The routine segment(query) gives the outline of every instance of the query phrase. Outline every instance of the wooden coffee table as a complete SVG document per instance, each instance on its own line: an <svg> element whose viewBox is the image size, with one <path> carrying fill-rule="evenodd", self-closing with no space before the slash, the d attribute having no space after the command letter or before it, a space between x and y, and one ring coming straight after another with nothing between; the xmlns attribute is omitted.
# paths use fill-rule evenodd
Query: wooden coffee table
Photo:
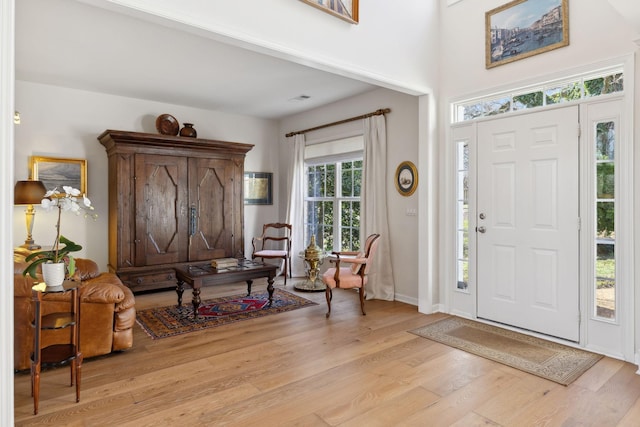
<svg viewBox="0 0 640 427"><path fill-rule="evenodd" d="M269 305L271 307L274 289L273 284L277 269L276 265L269 264L248 260L240 260L237 267L227 268L218 270L212 267L209 263L187 265L175 268L177 283L176 290L178 297L178 306L182 306L182 298L185 284L192 288L192 301L194 313L194 319L198 319L198 308L201 304L200 293L201 287L208 285L225 284L243 281L247 281L247 296L251 295L251 288L253 279L266 277L268 281L267 289L269 294Z"/></svg>

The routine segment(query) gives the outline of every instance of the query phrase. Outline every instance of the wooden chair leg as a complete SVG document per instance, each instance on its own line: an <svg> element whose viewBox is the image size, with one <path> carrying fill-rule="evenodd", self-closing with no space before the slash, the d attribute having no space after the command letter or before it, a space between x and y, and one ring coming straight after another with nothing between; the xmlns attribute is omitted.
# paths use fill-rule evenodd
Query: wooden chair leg
<svg viewBox="0 0 640 427"><path fill-rule="evenodd" d="M327 319L330 315L331 311L332 289L328 286L327 286L325 291L327 304L328 306L328 312L326 313L326 317Z"/></svg>
<svg viewBox="0 0 640 427"><path fill-rule="evenodd" d="M287 259L285 256L284 261L283 271L284 277L284 285L286 288L287 280L287 264Z"/></svg>
<svg viewBox="0 0 640 427"><path fill-rule="evenodd" d="M34 401L34 415L38 414L39 403L40 391L40 366L36 365L35 367L32 367L32 393Z"/></svg>
<svg viewBox="0 0 640 427"><path fill-rule="evenodd" d="M358 291L359 293L361 309L363 315L367 315L366 314L364 307L364 289L362 286Z"/></svg>
<svg viewBox="0 0 640 427"><path fill-rule="evenodd" d="M81 376L81 371L83 359L83 357L82 353L78 353L78 356L75 362L76 362L76 383L75 381L76 389L76 402L80 402L80 398Z"/></svg>

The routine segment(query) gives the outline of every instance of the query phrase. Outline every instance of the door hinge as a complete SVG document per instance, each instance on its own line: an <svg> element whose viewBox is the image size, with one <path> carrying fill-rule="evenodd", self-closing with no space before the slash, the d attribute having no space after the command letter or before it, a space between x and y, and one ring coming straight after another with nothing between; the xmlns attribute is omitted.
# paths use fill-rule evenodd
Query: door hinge
<svg viewBox="0 0 640 427"><path fill-rule="evenodd" d="M577 229L578 231L581 230L581 219L579 216L577 219Z"/></svg>
<svg viewBox="0 0 640 427"><path fill-rule="evenodd" d="M579 122L577 125L577 137L580 138L581 138L581 127Z"/></svg>

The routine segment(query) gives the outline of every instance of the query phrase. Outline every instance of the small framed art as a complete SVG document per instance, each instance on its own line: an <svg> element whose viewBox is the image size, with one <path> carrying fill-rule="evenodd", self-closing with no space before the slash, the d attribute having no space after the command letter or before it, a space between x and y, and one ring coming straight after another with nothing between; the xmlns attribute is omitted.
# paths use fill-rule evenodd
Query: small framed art
<svg viewBox="0 0 640 427"><path fill-rule="evenodd" d="M395 183L397 191L404 196L411 196L415 191L418 184L418 174L416 166L410 161L403 162L397 167L395 175Z"/></svg>
<svg viewBox="0 0 640 427"><path fill-rule="evenodd" d="M39 180L43 182L47 191L52 190L55 188L62 192L63 186L69 186L78 189L82 194L87 194L87 162L83 159L61 158L31 156L30 163L31 178L34 180Z"/></svg>
<svg viewBox="0 0 640 427"><path fill-rule="evenodd" d="M272 173L266 172L244 172L244 205L269 205L273 204L272 195Z"/></svg>

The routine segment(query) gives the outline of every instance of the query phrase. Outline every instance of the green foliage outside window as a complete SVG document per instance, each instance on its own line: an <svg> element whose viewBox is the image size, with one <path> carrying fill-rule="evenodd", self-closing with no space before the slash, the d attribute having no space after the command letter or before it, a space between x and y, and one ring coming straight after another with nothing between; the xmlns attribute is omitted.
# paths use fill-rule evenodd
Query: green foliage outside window
<svg viewBox="0 0 640 427"><path fill-rule="evenodd" d="M575 82L559 87L546 90L546 104L550 105L573 100L577 100L581 99L582 95L582 84L578 82Z"/></svg>
<svg viewBox="0 0 640 427"><path fill-rule="evenodd" d="M538 107L543 105L543 95L541 91L537 91L532 93L517 95L513 97L514 106L514 110L519 110L531 108Z"/></svg>
<svg viewBox="0 0 640 427"><path fill-rule="evenodd" d="M309 240L311 235L316 235L316 244L325 251L330 252L335 250L346 251L360 250L360 199L362 188L363 160L358 160L307 166L307 187L305 221L305 241ZM335 242L340 242L338 247Z"/></svg>
<svg viewBox="0 0 640 427"><path fill-rule="evenodd" d="M624 85L624 81L622 72L612 75L585 81L584 85L585 87L585 96L595 96L623 91Z"/></svg>
<svg viewBox="0 0 640 427"><path fill-rule="evenodd" d="M599 201L596 206L597 226L597 236L600 238L615 238L615 165L614 161L615 151L615 122L601 122L596 125L596 196Z"/></svg>

